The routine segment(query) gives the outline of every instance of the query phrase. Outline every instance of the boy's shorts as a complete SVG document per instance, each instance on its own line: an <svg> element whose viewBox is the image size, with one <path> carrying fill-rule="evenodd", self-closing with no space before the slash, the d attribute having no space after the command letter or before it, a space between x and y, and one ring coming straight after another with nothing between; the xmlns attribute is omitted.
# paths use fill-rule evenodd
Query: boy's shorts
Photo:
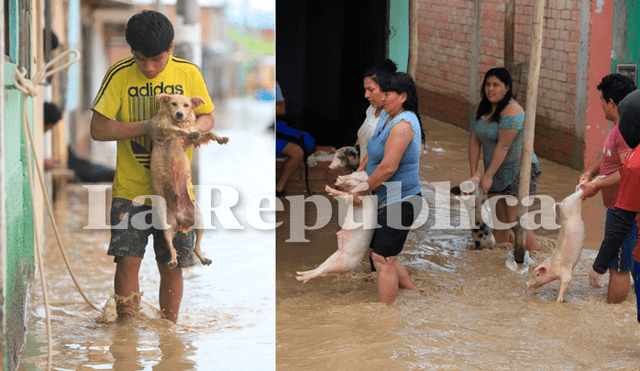
<svg viewBox="0 0 640 371"><path fill-rule="evenodd" d="M421 200L415 204L420 205L415 211L412 202L407 200L380 208L378 211L378 223L381 227L375 229L370 246L376 254L386 257L397 256L402 250L411 226L414 222L421 211L422 204ZM421 199L421 194L411 196L411 199ZM393 227L401 225L401 230ZM391 215L388 215L388 210Z"/></svg>
<svg viewBox="0 0 640 371"><path fill-rule="evenodd" d="M623 241L622 248L618 250L618 253L609 266L609 269L613 269L620 272L629 272L633 270L634 264L633 250L636 246L636 242L638 237L638 227L637 220L634 218L632 229ZM609 222L614 209L608 209L606 214L605 229Z"/></svg>
<svg viewBox="0 0 640 371"><path fill-rule="evenodd" d="M152 227L145 229L139 229L133 226L131 222L133 215L146 211L145 220L146 225L150 225L152 221L150 210L151 206L141 205L134 205L132 201L121 198L114 198L112 201L110 217L111 231L111 239L107 254L115 256L114 261L121 256L129 256L144 257L149 235L153 235L154 247L157 263L166 264L170 261L171 256L162 230L156 229ZM195 261L193 252L195 239L195 232L191 230L186 234L179 232L175 235L173 243L177 253L178 267L189 267L195 265ZM114 227L119 226L126 213L128 220L127 227L123 229Z"/></svg>

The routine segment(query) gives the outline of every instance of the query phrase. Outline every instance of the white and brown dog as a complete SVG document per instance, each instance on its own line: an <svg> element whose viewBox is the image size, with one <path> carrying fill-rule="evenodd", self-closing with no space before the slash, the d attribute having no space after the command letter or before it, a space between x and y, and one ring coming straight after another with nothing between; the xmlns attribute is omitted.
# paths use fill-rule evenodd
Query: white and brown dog
<svg viewBox="0 0 640 371"><path fill-rule="evenodd" d="M337 149L332 162L329 166L330 170L336 170L340 169L345 168L355 171L359 167L360 163L360 149L359 145L354 146L340 147L342 148Z"/></svg>
<svg viewBox="0 0 640 371"><path fill-rule="evenodd" d="M190 98L180 95L158 94L155 98L161 103L153 136L154 144L151 154L151 165L152 183L157 196L163 197L167 204L162 205L156 205L156 210L164 228L163 233L170 251L171 259L167 265L173 268L177 266L177 254L172 241L177 232L187 233L190 228L194 229L196 236L196 240L194 252L204 266L211 264L211 260L204 257L201 251L200 245L203 234L203 226L202 215L195 204L190 192L191 176L191 165L186 153L187 148L191 146L196 147L214 140L220 144L228 143L228 138L218 136L215 132L200 133L195 126L196 116L194 109L205 102L201 97L194 97Z"/></svg>
<svg viewBox="0 0 640 371"><path fill-rule="evenodd" d="M511 246L515 243L515 235L511 230L510 237L511 242L497 244L490 226L484 222L482 215L482 206L487 198L485 193L479 185L481 174L477 173L469 180L473 185L473 191L467 193L458 186L452 188L451 193L457 196L465 197L466 196L473 196L473 203L466 199L462 200L469 213L469 216L473 215L475 220L475 226L471 231L473 243L467 246L471 250L492 249L497 246L502 246L506 247Z"/></svg>

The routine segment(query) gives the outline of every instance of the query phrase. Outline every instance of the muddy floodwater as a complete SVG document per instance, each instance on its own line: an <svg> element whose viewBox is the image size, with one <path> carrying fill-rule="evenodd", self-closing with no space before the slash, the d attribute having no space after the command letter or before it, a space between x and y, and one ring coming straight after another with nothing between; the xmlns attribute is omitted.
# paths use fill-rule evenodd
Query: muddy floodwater
<svg viewBox="0 0 640 371"><path fill-rule="evenodd" d="M145 256L140 272L140 283L143 301L150 310L149 318L120 322L98 323L100 313L85 303L73 285L57 247L52 230L48 223L43 253L52 320L54 370L89 370L104 369L128 371L139 370L275 370L275 287L274 230L259 230L248 225L245 213L249 201L262 195L273 194L274 163L273 158L273 133L266 130L273 117L273 102L229 101L216 108L216 132L231 139L225 147L214 143L200 148L200 184L218 186L212 192L212 208L221 205L219 188L237 191L237 200L229 205L233 213L211 223L216 229L206 229L202 243L203 254L214 261L211 266L197 265L184 271L184 295L177 325L153 316L153 310L158 307L159 278L152 248ZM101 309L113 293L114 259L106 255L109 238L109 230L83 230L91 211L87 203L89 191L81 184L68 184L55 203L55 215L67 253L79 282L89 299ZM27 345L21 368L25 370L46 370L46 340L45 313L38 274L30 290ZM234 222L241 228L222 228Z"/></svg>
<svg viewBox="0 0 640 371"><path fill-rule="evenodd" d="M622 305L606 305L606 289L592 289L588 283L588 274L603 236L605 211L599 195L584 202L582 214L587 234L582 256L573 272L573 279L561 303L555 302L559 280L535 290L526 288L527 275L509 270L505 265L507 249L474 251L466 250L471 240L469 230L434 229L423 226L410 233L400 258L420 289L419 293L401 290L394 305L386 306L378 302L377 282L368 272L368 262L363 262L361 271L353 278L334 274L302 284L295 279L295 271L315 268L337 249L335 233L339 230L336 211L325 228L305 231L306 242L287 242L291 217L287 207L276 216L283 224L277 229L276 278L276 355L277 371L312 370L584 370L638 370L640 366L640 326L636 318L636 298L632 290ZM426 186L435 182L450 182L453 187L469 177L467 153L468 132L455 127L425 119L429 149L421 161L421 182ZM538 194L551 196L558 202L574 191L580 172L542 159L542 174L538 186ZM538 230L536 234L540 243L540 251L531 254L537 265L548 257L555 246L558 230ZM316 219L314 207L307 207L306 224L312 226ZM608 274L602 280L606 288Z"/></svg>

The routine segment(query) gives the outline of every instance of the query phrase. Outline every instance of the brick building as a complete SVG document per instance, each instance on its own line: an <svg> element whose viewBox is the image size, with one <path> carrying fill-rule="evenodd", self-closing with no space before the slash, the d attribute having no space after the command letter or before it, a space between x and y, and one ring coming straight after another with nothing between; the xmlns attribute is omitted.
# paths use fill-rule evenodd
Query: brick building
<svg viewBox="0 0 640 371"><path fill-rule="evenodd" d="M616 71L616 66L625 61L612 59L612 48L621 36L628 36L627 24L631 24L634 4L628 10L624 1L610 2L567 0L548 0L544 12L542 55L537 103L534 151L541 157L579 169L589 164L602 147L609 125L600 107L599 96L596 86L604 75ZM533 28L533 0L431 0L417 2L417 63L415 77L419 90L422 114L466 129L480 98L480 87L485 72L490 68L504 66L511 71L517 100L525 107L529 62ZM629 47L620 45L621 51Z"/></svg>
<svg viewBox="0 0 640 371"><path fill-rule="evenodd" d="M287 99L287 122L310 133L320 144L339 147L353 143L369 102L363 99L362 75L376 61L389 56L401 69L413 75L418 85L421 115L466 128L480 97L480 86L485 72L492 67L507 67L513 75L516 98L525 107L532 32L534 0L353 0L348 3L337 0L322 2L301 2L293 0L280 0L276 3L277 33L277 78ZM637 64L640 60L639 5L630 0L547 0L545 5L542 56L536 111L535 152L541 157L579 169L591 163L601 149L610 124L601 109L600 94L596 88L602 77L621 68L637 78Z"/></svg>

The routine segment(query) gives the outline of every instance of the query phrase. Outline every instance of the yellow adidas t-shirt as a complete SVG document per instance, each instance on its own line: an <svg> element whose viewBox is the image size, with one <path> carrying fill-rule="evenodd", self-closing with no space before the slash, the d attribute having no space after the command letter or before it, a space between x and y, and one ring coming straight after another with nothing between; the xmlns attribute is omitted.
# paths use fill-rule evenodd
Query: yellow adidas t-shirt
<svg viewBox="0 0 640 371"><path fill-rule="evenodd" d="M152 79L146 78L135 64L133 57L119 61L109 69L103 80L99 91L91 107L95 111L110 119L125 123L147 120L156 115L160 106L154 95L162 93L173 94L182 94L189 97L198 96L206 101L194 111L198 114L206 114L212 112L214 108L201 72L197 66L186 60L171 55L166 66L160 74ZM115 176L113 184L113 196L130 200L141 195L151 195L155 193L151 184L150 156L152 145L152 139L146 135L141 137L117 141L117 160ZM190 147L187 154L190 160L192 152Z"/></svg>

